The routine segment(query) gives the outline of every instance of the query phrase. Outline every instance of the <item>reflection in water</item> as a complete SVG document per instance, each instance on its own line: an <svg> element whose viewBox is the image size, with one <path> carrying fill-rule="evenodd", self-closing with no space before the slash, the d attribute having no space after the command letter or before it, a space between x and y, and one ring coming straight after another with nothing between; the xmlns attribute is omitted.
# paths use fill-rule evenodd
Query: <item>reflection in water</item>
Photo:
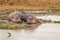
<svg viewBox="0 0 60 40"><path fill-rule="evenodd" d="M44 24L43 24L39 26L39 27L34 30L23 30L25 29L19 30L5 30L1 29L0 32L0 39L3 40L60 40L60 24L48 23ZM9 35L10 33L11 35L12 36L8 37ZM8 33L9 31L9 34Z"/></svg>

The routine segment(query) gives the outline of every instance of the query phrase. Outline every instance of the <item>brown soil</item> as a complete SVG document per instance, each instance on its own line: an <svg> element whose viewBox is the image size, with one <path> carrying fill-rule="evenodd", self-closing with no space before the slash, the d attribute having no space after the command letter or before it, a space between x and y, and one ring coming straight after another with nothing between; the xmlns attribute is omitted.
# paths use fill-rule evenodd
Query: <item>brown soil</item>
<svg viewBox="0 0 60 40"><path fill-rule="evenodd" d="M4 1L0 0L1 1L0 6L0 10L11 9L15 9L13 10L17 9L21 9L30 10L28 9L32 10L45 9L60 9L60 0L14 0L6 1L8 0Z"/></svg>

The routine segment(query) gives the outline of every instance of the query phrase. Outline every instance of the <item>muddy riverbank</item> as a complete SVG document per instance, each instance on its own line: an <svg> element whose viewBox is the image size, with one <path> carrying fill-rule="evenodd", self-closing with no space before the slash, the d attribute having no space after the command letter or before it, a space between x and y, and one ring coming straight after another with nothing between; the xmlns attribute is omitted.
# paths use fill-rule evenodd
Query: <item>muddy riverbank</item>
<svg viewBox="0 0 60 40"><path fill-rule="evenodd" d="M60 10L32 10L34 11L30 10L31 11L27 10L22 10L22 12L24 12L24 14L29 14L27 13L34 15L39 21L40 22L40 25L44 23L60 23ZM21 11L21 10L2 10L4 11L0 11L0 20L1 18L0 23L0 29L17 29L15 28L19 29L23 28L23 29L29 26L33 27L31 26L37 27L39 24L39 23L35 24L35 26L34 25L22 24L17 24L10 22L7 21L6 19L7 19L9 14L12 12L17 11ZM4 20L5 20L5 21L4 22Z"/></svg>

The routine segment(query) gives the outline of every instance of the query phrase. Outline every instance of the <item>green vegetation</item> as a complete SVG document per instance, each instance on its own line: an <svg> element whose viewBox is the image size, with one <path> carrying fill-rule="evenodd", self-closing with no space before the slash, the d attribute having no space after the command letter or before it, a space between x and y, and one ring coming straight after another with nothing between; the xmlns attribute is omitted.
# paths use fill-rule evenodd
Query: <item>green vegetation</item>
<svg viewBox="0 0 60 40"><path fill-rule="evenodd" d="M0 24L0 29L25 29L29 26L26 25L20 24Z"/></svg>

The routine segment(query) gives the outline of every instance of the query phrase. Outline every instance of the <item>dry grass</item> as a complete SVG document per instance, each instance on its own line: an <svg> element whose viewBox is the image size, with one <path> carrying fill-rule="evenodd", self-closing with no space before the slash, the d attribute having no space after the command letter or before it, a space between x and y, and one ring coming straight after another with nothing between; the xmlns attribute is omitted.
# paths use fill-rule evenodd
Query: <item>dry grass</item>
<svg viewBox="0 0 60 40"><path fill-rule="evenodd" d="M6 0L0 0L0 10L11 9L15 9L13 10L17 9L21 9L30 10L28 9L32 10L45 9L60 9L60 0L8 0L10 1Z"/></svg>

